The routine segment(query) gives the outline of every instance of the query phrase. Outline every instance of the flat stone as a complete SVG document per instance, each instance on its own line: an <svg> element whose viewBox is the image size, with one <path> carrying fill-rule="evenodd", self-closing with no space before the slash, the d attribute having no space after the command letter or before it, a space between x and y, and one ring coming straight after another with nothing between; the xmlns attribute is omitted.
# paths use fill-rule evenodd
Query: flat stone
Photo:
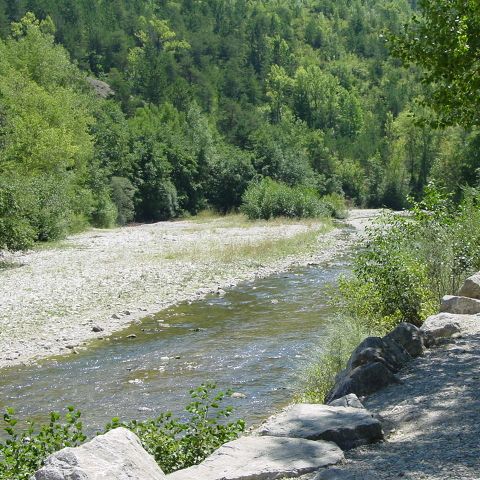
<svg viewBox="0 0 480 480"><path fill-rule="evenodd" d="M439 313L441 314L434 315L427 318L421 328L421 330L435 340L442 338L449 338L453 335L462 331L460 325L462 320L466 317L470 318L470 316L461 315L446 313Z"/></svg>
<svg viewBox="0 0 480 480"><path fill-rule="evenodd" d="M255 431L258 435L279 437L300 438L311 440L322 440L334 442L342 449L347 450L361 445L373 443L382 439L383 435L381 424L364 408L340 407L316 404L298 404L289 407L269 419Z"/></svg>
<svg viewBox="0 0 480 480"><path fill-rule="evenodd" d="M330 406L345 407L349 407L362 409L365 407L364 406L356 395L352 393L344 396L333 401L329 403Z"/></svg>
<svg viewBox="0 0 480 480"><path fill-rule="evenodd" d="M460 289L458 293L459 296L467 297L475 299L480 299L480 271L466 280L463 285Z"/></svg>
<svg viewBox="0 0 480 480"><path fill-rule="evenodd" d="M149 480L158 480L165 479L165 475L155 461L153 457L144 450L137 436L126 428L118 428L99 436L79 447L67 447L48 457L43 468L36 472L32 480Z"/></svg>
<svg viewBox="0 0 480 480"><path fill-rule="evenodd" d="M441 302L440 311L455 314L461 314L472 315L480 313L480 300L475 299L461 296L447 296L449 295L443 297Z"/></svg>
<svg viewBox="0 0 480 480"><path fill-rule="evenodd" d="M344 459L343 451L334 443L322 441L313 441L301 439L272 437L259 437L247 436L228 443L221 447L199 465L175 472L166 477L170 480L274 480L284 478L293 478L316 471L321 468L336 464Z"/></svg>

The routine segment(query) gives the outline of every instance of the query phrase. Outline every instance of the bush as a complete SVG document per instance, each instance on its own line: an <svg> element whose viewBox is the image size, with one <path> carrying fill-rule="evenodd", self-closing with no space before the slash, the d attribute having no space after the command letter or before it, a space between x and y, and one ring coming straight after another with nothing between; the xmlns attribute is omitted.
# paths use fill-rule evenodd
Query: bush
<svg viewBox="0 0 480 480"><path fill-rule="evenodd" d="M194 465L199 463L215 450L225 443L238 438L239 434L244 431L245 425L242 420L226 423L225 421L232 413L232 407L220 408L220 404L226 393L215 391L215 384L205 384L191 391L192 402L186 407L187 418L180 420L168 413L161 415L155 419L142 422L134 421L123 423L116 418L107 426L107 430L121 426L129 429L138 435L144 447L156 460L164 472L168 473Z"/></svg>
<svg viewBox="0 0 480 480"><path fill-rule="evenodd" d="M31 246L35 237L35 232L26 219L25 219L16 197L14 188L9 184L2 182L0 185L0 249L18 250L22 250Z"/></svg>
<svg viewBox="0 0 480 480"><path fill-rule="evenodd" d="M332 193L327 195L324 195L321 199L326 208L332 217L339 219L345 219L348 214L346 203L344 196L337 193Z"/></svg>
<svg viewBox="0 0 480 480"><path fill-rule="evenodd" d="M340 281L338 294L335 298L339 313L339 321L327 332L318 358L306 369L302 397L308 401L323 401L324 396L333 384L336 373L344 368L352 350L366 335L382 336L397 324L405 321L420 325L427 316L436 312L441 298L446 294L455 294L464 279L480 268L480 192L474 189L465 189L462 202L458 206L452 202L451 197L430 184L421 203L410 200L414 207L405 215L390 213L381 218L369 232L362 249L355 260L352 277Z"/></svg>
<svg viewBox="0 0 480 480"><path fill-rule="evenodd" d="M171 413L162 414L158 418L141 422L136 421L122 422L116 417L106 426L105 431L122 426L129 429L138 435L145 449L154 456L159 465L167 473L199 463L215 450L228 441L236 439L246 426L242 420L225 422L232 413L232 407L221 408L221 403L226 394L218 391L214 384L205 384L190 392L192 401L186 408L187 416L180 419L173 417ZM33 422L27 422L27 429L20 433L17 419L13 410L8 407L3 417L6 424L7 439L0 443L0 480L28 480L40 468L49 455L66 447L76 447L86 440L80 419L81 413L69 406L63 418L59 413L51 412L49 423L37 427Z"/></svg>
<svg viewBox="0 0 480 480"><path fill-rule="evenodd" d="M243 203L240 210L251 219L269 219L277 217L302 218L308 218L322 216L328 216L329 213L325 205L314 191L303 187L289 187L288 185L273 181L269 178L264 178L261 182L253 184L247 189L243 197Z"/></svg>
<svg viewBox="0 0 480 480"><path fill-rule="evenodd" d="M63 417L58 413L54 412L50 413L50 422L37 429L33 422L28 422L28 427L21 434L18 430L17 421L14 410L8 407L3 417L6 427L7 439L0 446L0 480L29 480L34 473L42 466L45 459L51 454L66 447L72 447L80 445L86 438L82 430L83 426L80 420L81 414L72 407L68 407L67 412Z"/></svg>
<svg viewBox="0 0 480 480"><path fill-rule="evenodd" d="M117 216L116 221L118 225L125 225L133 220L135 214L134 201L135 189L131 182L126 178L113 176L111 180L112 199L117 211Z"/></svg>

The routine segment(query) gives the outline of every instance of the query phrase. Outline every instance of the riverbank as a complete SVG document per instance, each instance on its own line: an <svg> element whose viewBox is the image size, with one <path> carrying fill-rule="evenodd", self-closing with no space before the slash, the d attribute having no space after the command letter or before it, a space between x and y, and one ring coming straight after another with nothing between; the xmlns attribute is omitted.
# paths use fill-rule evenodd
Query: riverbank
<svg viewBox="0 0 480 480"><path fill-rule="evenodd" d="M112 230L94 230L70 237L59 245L23 254L11 255L3 259L14 267L0 270L2 289L0 293L0 367L30 362L40 358L60 354L71 354L86 346L89 341L119 331L130 324L179 302L195 300L245 281L283 271L297 265L323 262L343 252L355 242L366 226L379 212L370 210L353 210L347 220L334 227L325 222L247 222L238 217L203 219L143 225Z"/></svg>

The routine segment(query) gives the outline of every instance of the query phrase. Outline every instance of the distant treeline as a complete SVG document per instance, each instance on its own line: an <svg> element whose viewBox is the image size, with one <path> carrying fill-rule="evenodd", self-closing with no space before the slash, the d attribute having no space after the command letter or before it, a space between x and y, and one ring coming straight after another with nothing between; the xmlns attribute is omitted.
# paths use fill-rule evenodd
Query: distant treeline
<svg viewBox="0 0 480 480"><path fill-rule="evenodd" d="M208 207L224 212L240 207L246 187L267 177L289 186L304 188L319 195L342 195L359 206L403 208L409 194L418 199L430 178L454 191L463 184L476 182L477 135L453 127L439 132L425 123L412 122L411 113L429 120L430 112L420 103L425 91L414 68L406 69L388 53L388 32L398 33L411 16L416 3L405 0L268 0L178 0L153 2L145 0L0 0L0 159L0 247L19 247L37 239L52 239L90 224L100 226L169 219ZM107 82L116 94L107 99L97 97L85 77L93 76Z"/></svg>

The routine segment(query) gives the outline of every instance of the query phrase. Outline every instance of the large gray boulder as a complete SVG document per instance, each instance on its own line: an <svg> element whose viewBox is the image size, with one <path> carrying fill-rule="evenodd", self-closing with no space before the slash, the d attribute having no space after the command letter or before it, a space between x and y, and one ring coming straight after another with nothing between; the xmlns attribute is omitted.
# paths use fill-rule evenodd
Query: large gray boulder
<svg viewBox="0 0 480 480"><path fill-rule="evenodd" d="M460 289L458 293L459 296L467 297L475 299L480 299L480 271L466 280L463 285Z"/></svg>
<svg viewBox="0 0 480 480"><path fill-rule="evenodd" d="M421 328L423 332L435 341L436 340L442 338L448 338L453 335L461 332L461 323L467 316L470 320L470 316L445 313L439 313L441 314L434 315L427 318Z"/></svg>
<svg viewBox="0 0 480 480"><path fill-rule="evenodd" d="M79 447L71 448L66 448L48 457L43 468L35 474L32 480L159 480L165 479L165 475L159 467L152 456L144 450L137 436L129 430L122 428L117 428L103 435L98 436L91 441Z"/></svg>
<svg viewBox="0 0 480 480"><path fill-rule="evenodd" d="M354 392L358 396L368 395L377 391L393 383L398 383L399 381L395 375L384 363L378 362L372 362L358 367L352 370L346 370L327 395L325 401L327 403Z"/></svg>
<svg viewBox="0 0 480 480"><path fill-rule="evenodd" d="M302 438L310 440L321 440L332 441L345 451L361 445L373 443L382 439L383 435L381 424L365 409L346 407L337 407L329 405L311 404L296 404L285 409L280 413L273 416L258 428L255 433L259 435L279 437Z"/></svg>
<svg viewBox="0 0 480 480"><path fill-rule="evenodd" d="M350 371L360 366L373 362L383 363L386 367L394 372L398 371L407 363L411 360L411 357L403 347L392 340L378 337L368 337L360 343L358 347L353 352L347 364L347 371ZM342 375L337 379L340 380Z"/></svg>
<svg viewBox="0 0 480 480"><path fill-rule="evenodd" d="M394 330L384 337L384 341L388 342L391 340L402 347L414 358L423 354L424 348L423 335L419 328L412 324L408 323L401 323L396 326Z"/></svg>
<svg viewBox="0 0 480 480"><path fill-rule="evenodd" d="M444 296L441 303L440 310L442 312L450 313L455 314L459 314L472 315L480 313L480 300L475 299L461 296Z"/></svg>
<svg viewBox="0 0 480 480"><path fill-rule="evenodd" d="M170 480L269 480L298 477L302 475L316 471L321 468L336 464L344 459L342 450L335 443L320 441L313 441L301 439L271 437L242 437L221 447L199 465L175 472L166 477ZM146 475L145 480L149 479Z"/></svg>

